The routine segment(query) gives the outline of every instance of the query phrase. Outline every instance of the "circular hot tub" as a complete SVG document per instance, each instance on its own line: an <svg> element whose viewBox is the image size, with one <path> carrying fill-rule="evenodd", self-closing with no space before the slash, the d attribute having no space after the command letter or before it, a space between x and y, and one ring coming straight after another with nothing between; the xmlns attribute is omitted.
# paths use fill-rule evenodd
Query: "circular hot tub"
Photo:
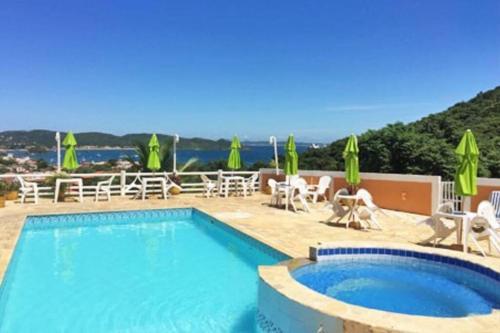
<svg viewBox="0 0 500 333"><path fill-rule="evenodd" d="M300 283L320 293L344 302L373 309L413 315L440 317L461 317L475 315L490 314L495 309L500 309L500 280L496 272L472 263L439 255L396 249L372 248L341 248L320 249L318 255L326 259L294 270L291 275Z"/></svg>
<svg viewBox="0 0 500 333"><path fill-rule="evenodd" d="M497 332L500 321L500 260L496 258L486 258L459 252L398 243L349 241L311 246L309 259L296 258L275 266L259 266L259 326L263 332L356 332L373 331L396 332L431 332L435 331L461 333Z"/></svg>

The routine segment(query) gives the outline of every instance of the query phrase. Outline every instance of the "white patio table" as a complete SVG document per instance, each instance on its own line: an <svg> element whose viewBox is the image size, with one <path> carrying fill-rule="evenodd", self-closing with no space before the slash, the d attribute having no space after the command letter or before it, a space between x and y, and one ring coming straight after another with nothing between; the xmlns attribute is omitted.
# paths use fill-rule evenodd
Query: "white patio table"
<svg viewBox="0 0 500 333"><path fill-rule="evenodd" d="M352 222L356 222L356 212L358 205L358 203L359 199L357 195L347 194L337 194L337 199L346 201L349 210L348 219L346 227L348 228L350 223ZM351 221L351 220L354 215L354 221Z"/></svg>
<svg viewBox="0 0 500 333"><path fill-rule="evenodd" d="M294 186L287 182L277 182L276 185L276 192L279 197L280 193L284 193L285 195L285 210L288 211L290 200L293 200L293 195L295 190Z"/></svg>
<svg viewBox="0 0 500 333"><path fill-rule="evenodd" d="M150 186L154 183L156 183L160 184L162 190L163 196L163 197L166 201L168 193L167 192L166 187L167 189L166 181L165 177L143 177L142 179L141 177L142 189L141 187L142 200L145 200L148 186Z"/></svg>
<svg viewBox="0 0 500 333"><path fill-rule="evenodd" d="M222 182L224 185L224 194L225 198L228 198L229 191L229 187L231 183L234 183L235 189L235 193L239 192L238 191L238 184L241 184L241 188L243 189L243 183L245 180L245 178L241 176L236 176L233 175L229 176L221 176ZM244 196L246 196L246 192L244 190Z"/></svg>
<svg viewBox="0 0 500 333"><path fill-rule="evenodd" d="M468 234L470 222L477 214L472 212L454 212L450 213L440 212L435 213L435 216L448 219L454 222L457 226L456 230L457 234L457 244L462 245L464 254L468 252ZM435 227L439 227L438 223Z"/></svg>
<svg viewBox="0 0 500 333"><path fill-rule="evenodd" d="M79 196L79 201L83 203L83 182L82 178L69 178L65 179L61 178L57 178L56 181L55 188L54 203L57 203L59 195L61 184L75 184L78 186Z"/></svg>

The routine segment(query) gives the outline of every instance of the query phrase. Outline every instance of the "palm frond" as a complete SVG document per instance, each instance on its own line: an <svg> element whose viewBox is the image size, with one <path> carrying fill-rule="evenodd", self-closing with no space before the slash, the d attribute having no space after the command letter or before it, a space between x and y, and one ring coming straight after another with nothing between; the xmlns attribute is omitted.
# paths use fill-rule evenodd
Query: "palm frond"
<svg viewBox="0 0 500 333"><path fill-rule="evenodd" d="M137 161L132 158L132 157L128 156L127 160L128 160L139 167L142 171L146 171L147 164L149 152L149 148L147 144L148 143L137 141L133 143L133 144L135 152L137 155Z"/></svg>
<svg viewBox="0 0 500 333"><path fill-rule="evenodd" d="M183 164L178 168L178 172L183 172L187 170L187 169L193 165L198 162L198 158L193 158L195 157L191 158L186 162Z"/></svg>

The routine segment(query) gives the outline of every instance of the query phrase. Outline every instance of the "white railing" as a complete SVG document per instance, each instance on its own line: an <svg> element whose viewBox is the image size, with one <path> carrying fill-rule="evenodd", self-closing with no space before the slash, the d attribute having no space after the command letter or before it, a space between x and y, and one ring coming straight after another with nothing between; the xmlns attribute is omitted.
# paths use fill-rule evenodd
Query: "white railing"
<svg viewBox="0 0 500 333"><path fill-rule="evenodd" d="M441 189L440 202L440 204L447 202L452 202L455 210L460 211L462 210L462 207L463 197L455 193L455 185L453 181L442 181L440 185Z"/></svg>
<svg viewBox="0 0 500 333"><path fill-rule="evenodd" d="M172 172L130 172L122 171L117 173L111 173L107 172L99 173L76 173L68 174L68 177L75 178L82 178L85 182L89 180L101 181L109 178L115 176L113 184L111 187L111 194L124 196L134 194L132 193L125 193L126 185L130 185L137 176L144 177L151 177L172 176ZM231 175L235 175L245 177L249 177L255 174L259 174L259 171L225 171L220 170L216 171L207 171L179 172L177 174L181 179L182 193L199 193L204 191L204 184L201 180L200 176L205 175L215 181L218 177ZM54 173L40 173L14 174L0 174L0 180L5 179L15 179L18 175L29 181L35 181L39 183L39 196L44 197L54 196L54 188L44 184L46 179L54 175ZM96 185L83 185L83 192L84 196L91 196L95 195ZM147 190L148 193L161 193L161 184L150 184ZM67 195L78 195L78 188L75 186L69 186ZM196 178L196 181L182 181L188 177ZM254 188L255 192L259 190L259 185L257 181ZM234 183L230 183L230 187L234 187Z"/></svg>

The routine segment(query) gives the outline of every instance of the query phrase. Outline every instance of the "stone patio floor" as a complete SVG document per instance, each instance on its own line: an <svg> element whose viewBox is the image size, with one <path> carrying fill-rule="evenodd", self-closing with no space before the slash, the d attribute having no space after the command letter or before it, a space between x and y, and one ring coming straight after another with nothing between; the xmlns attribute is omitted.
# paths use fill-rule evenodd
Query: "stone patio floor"
<svg viewBox="0 0 500 333"><path fill-rule="evenodd" d="M378 218L383 230L370 229L366 230L346 229L344 223L328 224L324 222L331 214L330 210L324 209L324 203L311 204L312 213L300 212L296 213L268 205L271 197L259 192L250 197L206 198L199 194L182 194L171 197L167 200L156 198L150 198L144 201L121 197L113 197L110 202L94 202L92 197L86 197L83 203L73 202L52 203L50 199L42 199L39 204L20 204L16 202L8 202L6 207L0 209L0 282L4 274L27 215L102 211L150 209L184 207L194 207L206 212L224 222L253 237L295 258L308 256L309 246L336 241L364 241L397 242L419 244L433 234L432 229L424 224L417 225L425 216L386 210L386 214L379 214ZM498 253L486 259L496 268L500 268L500 257ZM451 235L443 244L446 249L457 239ZM471 256L477 256L474 252Z"/></svg>

